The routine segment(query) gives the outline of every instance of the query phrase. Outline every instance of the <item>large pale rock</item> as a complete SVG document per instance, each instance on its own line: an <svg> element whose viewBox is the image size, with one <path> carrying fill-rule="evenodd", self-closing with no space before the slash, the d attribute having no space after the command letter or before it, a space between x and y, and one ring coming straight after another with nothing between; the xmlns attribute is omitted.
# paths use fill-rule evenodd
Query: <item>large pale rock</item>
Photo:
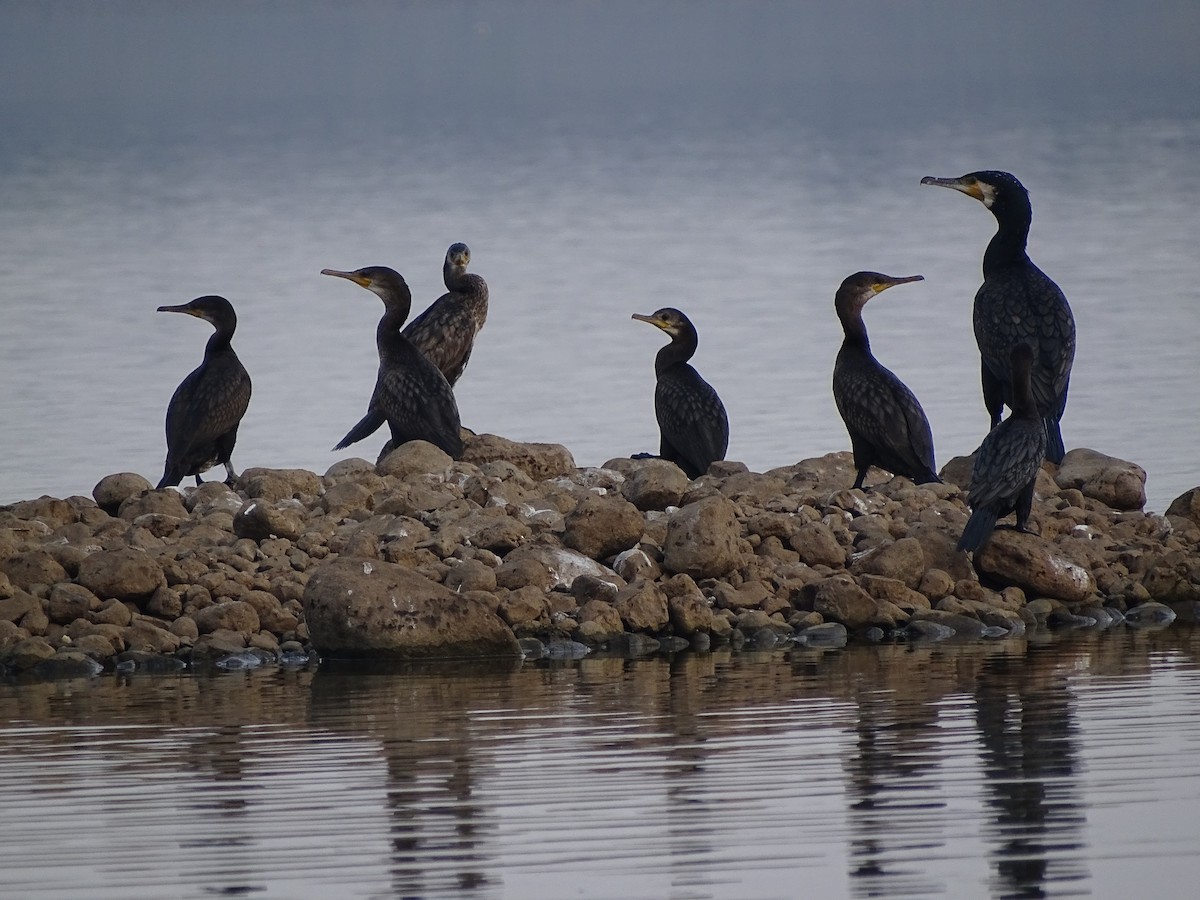
<svg viewBox="0 0 1200 900"><path fill-rule="evenodd" d="M566 516L563 540L566 545L593 559L603 559L614 555L635 545L642 536L644 524L643 516L635 505L619 496L590 494L580 501L573 511Z"/></svg>
<svg viewBox="0 0 1200 900"><path fill-rule="evenodd" d="M260 627L260 620L254 605L240 600L230 600L213 604L195 612L193 618L201 634L205 634L220 631L230 631L248 635L257 632Z"/></svg>
<svg viewBox="0 0 1200 900"><path fill-rule="evenodd" d="M133 549L120 549L112 551L97 551L86 557L80 565L77 582L100 598L115 598L123 600L137 600L147 598L153 594L157 588L167 583L161 566L145 552Z"/></svg>
<svg viewBox="0 0 1200 900"><path fill-rule="evenodd" d="M1108 456L1091 449L1080 448L1069 451L1065 456L1055 477L1058 487L1064 489L1077 488L1086 496L1118 510L1135 510L1144 507L1146 500L1145 486L1146 473L1143 468L1131 462Z"/></svg>
<svg viewBox="0 0 1200 900"><path fill-rule="evenodd" d="M740 528L733 503L721 496L711 496L677 510L670 515L664 549L663 567L667 572L688 574L694 578L720 577L739 567L743 558L739 546Z"/></svg>
<svg viewBox="0 0 1200 900"><path fill-rule="evenodd" d="M439 584L405 568L384 562L339 559L316 568L306 587L303 598L305 618L313 645L323 654L335 656L385 656L411 659L481 655L519 656L520 650L513 632L488 605L470 596L458 595Z"/></svg>
<svg viewBox="0 0 1200 900"><path fill-rule="evenodd" d="M100 608L101 602L94 593L80 585L68 582L55 585L50 591L48 605L48 614L51 621L55 623L65 625L81 618L86 618L89 613Z"/></svg>
<svg viewBox="0 0 1200 900"><path fill-rule="evenodd" d="M77 521L78 515L75 509L65 500L44 495L36 499L16 502L8 507L8 512L20 519L27 520L37 520L51 527L56 528Z"/></svg>
<svg viewBox="0 0 1200 900"><path fill-rule="evenodd" d="M876 575L901 581L910 589L916 589L919 585L925 570L924 554L921 542L914 538L902 538L868 553L855 561L850 570L857 575Z"/></svg>
<svg viewBox="0 0 1200 900"><path fill-rule="evenodd" d="M130 497L152 489L153 485L144 477L135 473L117 473L103 477L93 488L92 495L98 506L111 515L116 515L121 503Z"/></svg>
<svg viewBox="0 0 1200 900"><path fill-rule="evenodd" d="M1053 598L1068 602L1083 600L1096 592L1096 583L1090 572L1064 556L1054 545L1038 536L1009 530L1001 530L995 532L983 549L974 555L975 565L981 575L1004 584L1020 587L1028 596Z"/></svg>
<svg viewBox="0 0 1200 900"><path fill-rule="evenodd" d="M569 451L562 445L546 443L520 443L491 434L480 434L466 438L462 461L480 465L497 460L509 462L523 471L536 481L572 473L575 469L574 461Z"/></svg>
<svg viewBox="0 0 1200 900"><path fill-rule="evenodd" d="M633 460L634 464L626 474L626 480L622 487L622 494L640 510L663 510L670 506L677 506L688 488L689 482L687 477L679 467L673 463L662 459Z"/></svg>
<svg viewBox="0 0 1200 900"><path fill-rule="evenodd" d="M430 474L445 476L453 464L453 459L437 446L422 440L413 440L405 443L389 452L381 458L376 467L377 474L385 476L394 476L403 480L413 475Z"/></svg>

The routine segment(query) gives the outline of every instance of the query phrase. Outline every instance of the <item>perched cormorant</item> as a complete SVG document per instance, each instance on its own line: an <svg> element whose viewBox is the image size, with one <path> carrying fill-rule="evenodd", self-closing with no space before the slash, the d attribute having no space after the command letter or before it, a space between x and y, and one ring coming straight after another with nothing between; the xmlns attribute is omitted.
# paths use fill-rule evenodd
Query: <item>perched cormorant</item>
<svg viewBox="0 0 1200 900"><path fill-rule="evenodd" d="M974 299L974 330L981 355L984 402L994 428L1001 418L1003 405L1013 406L1010 354L1017 343L1028 343L1035 351L1031 388L1047 430L1047 459L1061 464L1065 451L1059 423L1065 409L1076 343L1075 322L1062 290L1029 259L1026 249L1032 213L1027 190L1012 174L1001 171L981 171L950 179L924 177L921 183L952 188L981 201L994 215L999 225L983 256L983 282Z"/></svg>
<svg viewBox="0 0 1200 900"><path fill-rule="evenodd" d="M843 281L836 294L835 305L845 336L834 366L833 391L836 404L850 434L857 476L853 488L860 488L871 465L909 478L918 484L942 481L934 470L934 453L931 429L924 411L913 393L896 375L879 363L872 354L862 311L869 299L894 285L923 280L922 276L892 277L873 272L858 272Z"/></svg>
<svg viewBox="0 0 1200 900"><path fill-rule="evenodd" d="M456 459L461 458L463 447L460 432L460 417L452 389L444 376L400 331L411 309L411 293L403 277L390 267L371 266L353 271L321 270L323 274L347 279L373 292L384 301L385 311L377 326L376 339L379 361L377 381L365 416L333 449L339 450L372 434L386 421L390 428L394 447L418 439L434 444Z"/></svg>
<svg viewBox="0 0 1200 900"><path fill-rule="evenodd" d="M233 307L224 297L210 295L197 298L186 304L158 307L159 312L183 313L204 319L214 326L215 332L207 341L203 362L182 381L171 398L166 415L167 456L163 475L157 487L177 486L185 476L194 476L197 485L203 483L199 475L218 464L224 464L227 474L226 483L233 483L237 476L231 465L231 456L236 440L239 423L247 410L251 394L251 379L230 344L238 322Z"/></svg>
<svg viewBox="0 0 1200 900"><path fill-rule="evenodd" d="M470 261L470 250L464 243L454 243L448 248L443 265L443 276L447 291L411 322L403 332L410 342L437 366L452 387L461 376L469 360L477 334L485 325L488 305L488 288L484 278L466 271Z"/></svg>
<svg viewBox="0 0 1200 900"><path fill-rule="evenodd" d="M658 351L655 362L657 382L655 394L656 417L660 428L660 457L676 463L691 480L704 474L712 462L724 459L728 447L729 425L725 408L716 392L688 362L697 350L698 333L686 315L675 308L662 308L649 315L633 314L632 318L655 326L671 336L671 342Z"/></svg>
<svg viewBox="0 0 1200 900"><path fill-rule="evenodd" d="M975 455L968 498L972 512L957 546L959 550L972 551L980 549L989 539L999 518L1016 511L1016 530L1025 531L1032 504L1037 475L1046 452L1047 433L1031 387L1031 370L1035 367L1034 354L1030 345L1021 342L1013 348L1010 355L1012 414L986 435Z"/></svg>

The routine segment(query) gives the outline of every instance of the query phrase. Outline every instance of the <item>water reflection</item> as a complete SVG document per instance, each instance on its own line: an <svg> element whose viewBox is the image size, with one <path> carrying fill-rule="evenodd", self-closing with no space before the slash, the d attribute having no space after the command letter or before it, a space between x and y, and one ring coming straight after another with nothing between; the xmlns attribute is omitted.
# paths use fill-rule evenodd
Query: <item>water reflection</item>
<svg viewBox="0 0 1200 900"><path fill-rule="evenodd" d="M1186 746L1200 740L1200 714L1171 702L1199 687L1197 634L1179 627L1166 632L1067 637L1050 643L857 648L837 653L708 654L638 660L603 658L512 667L448 666L373 672L335 668L0 686L0 862L13 895L125 897L219 893L238 895L464 897L672 897L790 897L799 883L819 896L1060 896L1094 890L1114 837L1090 824L1089 816L1122 810L1122 866L1164 878L1183 871L1200 845L1170 814L1138 816L1139 801L1200 783L1200 764ZM1171 735L1184 740L1164 743L1160 717L1128 717L1128 697L1153 696L1172 704ZM1152 768L1129 772L1128 757L1155 742L1165 747Z"/></svg>

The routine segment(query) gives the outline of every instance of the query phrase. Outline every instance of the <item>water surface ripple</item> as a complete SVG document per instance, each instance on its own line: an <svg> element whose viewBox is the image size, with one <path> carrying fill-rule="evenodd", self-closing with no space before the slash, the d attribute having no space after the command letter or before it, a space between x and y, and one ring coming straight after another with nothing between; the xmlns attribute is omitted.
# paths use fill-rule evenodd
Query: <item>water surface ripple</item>
<svg viewBox="0 0 1200 900"><path fill-rule="evenodd" d="M1151 884L1162 898L1186 884L1200 841L1192 826L1200 788L1200 711L1189 700L1200 687L1200 632L1179 626L1162 632L1130 632L972 645L859 647L840 652L719 653L636 660L600 658L509 667L449 665L380 672L334 668L159 677L116 677L42 684L0 684L0 895L26 898L195 896L499 898L673 898L1129 896Z"/></svg>

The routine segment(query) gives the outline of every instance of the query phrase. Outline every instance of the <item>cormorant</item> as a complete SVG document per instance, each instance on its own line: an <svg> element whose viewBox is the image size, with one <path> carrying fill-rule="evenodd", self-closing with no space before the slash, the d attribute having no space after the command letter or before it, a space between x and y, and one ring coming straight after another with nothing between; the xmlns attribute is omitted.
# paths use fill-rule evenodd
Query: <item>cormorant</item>
<svg viewBox="0 0 1200 900"><path fill-rule="evenodd" d="M868 470L872 465L909 478L918 484L942 481L934 470L934 451L931 430L926 415L914 394L897 376L878 362L872 353L862 311L869 299L894 285L923 280L922 276L892 277L873 272L858 272L843 281L836 294L835 305L845 336L834 366L833 391L836 404L850 435L857 475L853 488L861 488Z"/></svg>
<svg viewBox="0 0 1200 900"><path fill-rule="evenodd" d="M1029 259L1026 249L1032 213L1027 189L1011 174L1003 171L978 171L956 178L924 177L921 183L952 188L981 201L996 217L998 228L983 256L983 283L976 294L973 314L975 334L980 351L984 402L994 428L1001 418L1003 405L1013 406L1010 354L1017 343L1027 343L1036 351L1032 375L1032 391L1047 430L1047 458L1058 465L1066 454L1059 423L1065 409L1076 343L1075 322L1063 291Z"/></svg>
<svg viewBox="0 0 1200 900"><path fill-rule="evenodd" d="M454 243L448 248L443 265L443 277L447 291L411 322L403 332L410 342L439 368L452 387L460 378L469 360L477 334L485 324L488 306L488 288L484 278L466 271L470 261L470 250L464 243Z"/></svg>
<svg viewBox="0 0 1200 900"><path fill-rule="evenodd" d="M372 434L386 421L390 428L394 447L412 440L424 440L439 447L453 458L458 459L463 453L459 413L452 389L444 376L400 331L411 309L411 292L403 277L390 267L371 266L352 271L322 269L323 274L347 279L373 292L384 301L385 311L377 326L376 339L379 361L377 381L365 416L333 449L339 450Z"/></svg>
<svg viewBox="0 0 1200 900"><path fill-rule="evenodd" d="M182 381L171 398L166 415L167 456L163 475L157 487L177 486L185 476L194 476L197 485L203 483L199 475L218 464L224 464L227 474L226 483L232 484L237 477L231 464L231 456L236 440L239 423L247 410L251 394L251 379L230 344L238 322L233 306L223 297L210 295L197 298L186 304L160 306L157 311L182 313L204 319L215 327L215 332L207 341L203 362Z"/></svg>
<svg viewBox="0 0 1200 900"><path fill-rule="evenodd" d="M983 547L990 537L999 518L1016 511L1016 530L1025 531L1032 504L1037 475L1046 452L1047 434L1031 387L1031 373L1035 364L1033 348L1021 342L1013 348L1010 355L1012 414L986 435L975 455L968 498L972 511L957 546L959 550L974 551Z"/></svg>
<svg viewBox="0 0 1200 900"><path fill-rule="evenodd" d="M728 447L729 427L726 410L717 393L688 362L697 350L698 333L686 315L676 308L662 308L649 315L633 314L632 318L655 326L671 336L671 342L658 351L655 362L657 382L655 394L656 417L660 428L660 457L676 463L691 480L704 474L712 462L724 459Z"/></svg>

